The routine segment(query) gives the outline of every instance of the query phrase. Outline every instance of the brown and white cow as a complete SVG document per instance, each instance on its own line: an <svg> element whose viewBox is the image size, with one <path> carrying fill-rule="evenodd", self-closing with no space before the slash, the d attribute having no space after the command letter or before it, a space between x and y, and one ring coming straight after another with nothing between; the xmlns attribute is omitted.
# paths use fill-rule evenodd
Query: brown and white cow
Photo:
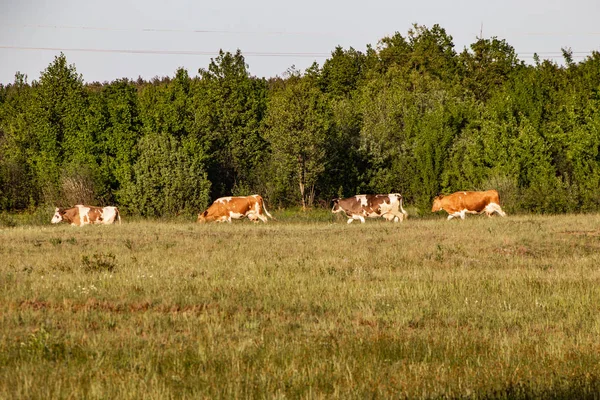
<svg viewBox="0 0 600 400"><path fill-rule="evenodd" d="M116 221L121 222L120 214L118 208L113 206L101 207L77 205L71 208L56 208L55 213L51 221L54 224L64 221L76 226L83 226L89 224L112 224Z"/></svg>
<svg viewBox="0 0 600 400"><path fill-rule="evenodd" d="M449 214L448 220L457 217L464 219L466 214L477 214L486 213L490 218L493 213L497 213L501 216L505 217L506 215L500 207L499 196L497 190L488 190L486 191L460 191L447 196L441 195L437 196L433 201L432 212L436 212L444 210Z"/></svg>
<svg viewBox="0 0 600 400"><path fill-rule="evenodd" d="M250 196L226 197L219 198L205 211L199 214L197 222L201 223L214 221L219 222L227 222L231 223L233 219L240 219L246 217L255 223L259 219L265 223L267 222L267 217L263 214L263 210L267 216L273 218L271 214L267 211L262 198L260 195L252 195Z"/></svg>
<svg viewBox="0 0 600 400"><path fill-rule="evenodd" d="M402 202L402 196L396 192L391 194L366 194L356 195L348 198L340 199L333 199L333 205L332 212L337 213L344 212L349 219L346 223L350 224L354 220L359 220L365 224L365 217L373 218L382 217L389 221L399 222L408 217L407 212L403 209Z"/></svg>

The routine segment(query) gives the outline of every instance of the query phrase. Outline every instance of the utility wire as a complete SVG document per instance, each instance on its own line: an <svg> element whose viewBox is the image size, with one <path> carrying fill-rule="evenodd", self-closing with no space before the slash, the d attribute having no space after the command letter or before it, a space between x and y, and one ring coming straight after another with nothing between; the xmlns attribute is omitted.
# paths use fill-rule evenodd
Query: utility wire
<svg viewBox="0 0 600 400"><path fill-rule="evenodd" d="M206 33L229 34L253 34L276 35L329 35L334 34L331 32L300 32L278 31L241 31L224 29L220 30L208 29L184 29L162 28L126 28L112 27L90 26L58 25L42 24L5 24L4 27L23 28L62 29L96 30L103 31L132 31L155 32L192 33ZM557 32L547 31L535 31L529 32L525 31L523 32L512 32L512 34L519 36L595 36L600 35L600 31L577 32L555 31Z"/></svg>
<svg viewBox="0 0 600 400"><path fill-rule="evenodd" d="M0 49L48 51L90 52L105 53L149 54L168 55L212 56L216 56L220 53L213 51L196 51L174 50L147 50L125 49L109 49L87 48L72 48L50 47L40 47L12 46L0 45ZM328 53L288 52L242 52L243 56L269 57L298 57L321 58L328 57L332 54Z"/></svg>
<svg viewBox="0 0 600 400"><path fill-rule="evenodd" d="M142 54L169 55L208 56L216 56L220 53L213 51L162 50L140 49L111 49L89 48L42 47L0 45L0 49L22 50L45 51L91 52L100 53ZM332 53L320 52L262 52L258 51L254 52L242 52L243 57L283 57L306 58L323 58L330 57ZM536 53L539 57L562 58L564 54L560 51L552 51L548 52L516 52L518 57L533 58ZM584 58L592 54L594 51L575 51L571 53L573 58ZM410 56L408 54L401 56Z"/></svg>
<svg viewBox="0 0 600 400"><path fill-rule="evenodd" d="M265 35L314 35L316 36L331 35L333 34L329 32L299 32L277 31L248 31L226 30L196 29L183 29L161 28L128 28L108 27L86 26L53 25L35 24L18 25L12 24L7 24L3 26L18 28L32 28L55 29L71 29L86 30L109 31L123 31L171 33L192 33L225 34L229 34L244 35L248 34Z"/></svg>

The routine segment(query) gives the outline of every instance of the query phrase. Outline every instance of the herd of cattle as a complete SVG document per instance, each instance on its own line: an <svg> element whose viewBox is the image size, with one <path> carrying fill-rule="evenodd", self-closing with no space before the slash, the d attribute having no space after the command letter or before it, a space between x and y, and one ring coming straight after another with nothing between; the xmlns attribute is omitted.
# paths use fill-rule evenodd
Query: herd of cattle
<svg viewBox="0 0 600 400"><path fill-rule="evenodd" d="M344 213L348 219L347 224L359 219L363 224L366 218L373 218L382 217L388 221L401 222L409 215L404 209L402 196L396 192L391 194L379 194L357 195L347 198L333 200L332 213ZM496 190L486 191L460 191L447 196L439 195L433 201L432 212L437 212L443 210L448 213L448 220L457 217L464 219L466 214L479 214L484 213L489 216L496 213L504 217L506 215L500 207L499 196ZM273 218L266 208L260 194L251 196L223 197L215 200L209 208L198 215L197 222L201 223L214 221L231 223L232 219L247 218L254 222L260 221L267 222L267 216ZM121 223L120 211L114 206L102 207L78 205L68 209L56 208L51 222L55 224L63 221L76 226L81 226L89 224L112 224L116 222Z"/></svg>

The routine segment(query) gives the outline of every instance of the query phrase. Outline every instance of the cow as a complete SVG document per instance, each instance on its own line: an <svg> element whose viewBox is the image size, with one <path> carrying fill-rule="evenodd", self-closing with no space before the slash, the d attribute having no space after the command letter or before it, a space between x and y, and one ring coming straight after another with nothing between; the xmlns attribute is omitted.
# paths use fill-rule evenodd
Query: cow
<svg viewBox="0 0 600 400"><path fill-rule="evenodd" d="M396 193L390 194L362 194L342 199L334 199L332 213L345 213L348 218L347 224L351 224L354 220L359 220L365 224L365 217L373 218L382 217L388 221L392 221L396 222L401 221L408 217L408 213L403 209L402 202L402 195Z"/></svg>
<svg viewBox="0 0 600 400"><path fill-rule="evenodd" d="M263 198L259 195L250 195L252 196L224 197L218 198L208 209L198 215L197 222L202 223L214 221L219 222L227 222L231 223L233 219L240 219L245 217L254 222L263 221L265 224L268 220L266 216L273 218L264 205ZM266 215L263 214L263 210Z"/></svg>
<svg viewBox="0 0 600 400"><path fill-rule="evenodd" d="M56 208L51 223L56 224L64 221L69 223L74 226L83 226L89 224L113 224L116 220L120 225L121 219L118 208L113 206L101 207L77 205L71 208Z"/></svg>
<svg viewBox="0 0 600 400"><path fill-rule="evenodd" d="M441 195L435 197L432 208L432 212L436 212L444 210L449 214L447 219L449 220L455 217L459 217L464 220L466 214L477 214L486 213L490 218L494 212L505 218L506 214L500 207L499 196L497 190L488 190L486 191L459 191L447 196Z"/></svg>

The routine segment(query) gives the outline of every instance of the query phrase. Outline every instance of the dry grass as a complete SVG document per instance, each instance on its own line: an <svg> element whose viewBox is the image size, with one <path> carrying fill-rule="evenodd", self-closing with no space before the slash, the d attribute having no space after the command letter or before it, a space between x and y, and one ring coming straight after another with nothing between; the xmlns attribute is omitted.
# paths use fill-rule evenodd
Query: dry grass
<svg viewBox="0 0 600 400"><path fill-rule="evenodd" d="M465 221L411 220L399 225L370 221L366 224L273 222L268 224L197 225L192 223L126 222L119 226L71 226L13 227L0 230L0 398L288 398L434 398L438 397L507 398L597 398L600 391L600 217L594 214L545 217L469 218Z"/></svg>

